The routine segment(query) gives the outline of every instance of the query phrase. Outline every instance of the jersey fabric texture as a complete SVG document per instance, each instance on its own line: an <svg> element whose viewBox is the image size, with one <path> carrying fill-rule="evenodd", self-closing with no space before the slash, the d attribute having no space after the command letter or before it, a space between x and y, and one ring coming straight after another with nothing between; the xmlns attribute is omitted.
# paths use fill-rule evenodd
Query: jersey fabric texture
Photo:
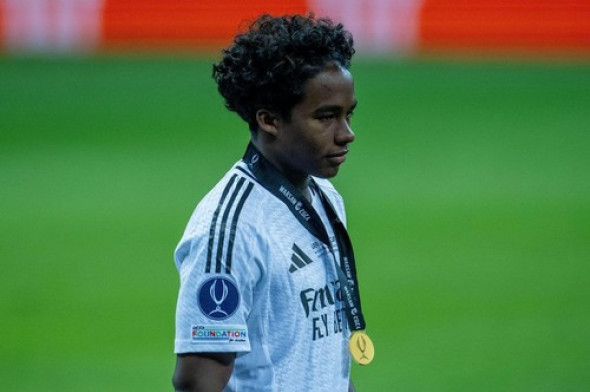
<svg viewBox="0 0 590 392"><path fill-rule="evenodd" d="M175 253L175 261L180 277L180 287L177 305L175 353L222 352L237 352L234 369L225 392L299 392L303 391L348 392L350 360L347 346L349 331L333 253L298 221L285 204L259 184L244 161L239 161L203 199L194 211ZM340 220L346 222L342 199L328 180L313 179L335 208ZM312 204L320 216L336 250L334 234L317 192L313 192Z"/></svg>

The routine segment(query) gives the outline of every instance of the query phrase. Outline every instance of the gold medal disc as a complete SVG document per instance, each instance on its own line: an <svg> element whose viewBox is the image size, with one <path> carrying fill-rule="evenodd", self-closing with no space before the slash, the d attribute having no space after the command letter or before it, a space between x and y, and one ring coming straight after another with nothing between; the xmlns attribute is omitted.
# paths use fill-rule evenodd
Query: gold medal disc
<svg viewBox="0 0 590 392"><path fill-rule="evenodd" d="M369 337L364 330L359 331L354 331L351 336L349 340L349 350L351 355L355 362L361 365L367 365L373 360L374 356L374 347L373 343Z"/></svg>

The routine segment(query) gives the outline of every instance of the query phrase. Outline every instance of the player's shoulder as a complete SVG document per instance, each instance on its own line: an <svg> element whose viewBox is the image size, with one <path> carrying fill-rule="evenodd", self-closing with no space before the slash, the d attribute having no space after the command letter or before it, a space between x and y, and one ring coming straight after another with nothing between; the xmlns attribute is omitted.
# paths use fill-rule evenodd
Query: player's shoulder
<svg viewBox="0 0 590 392"><path fill-rule="evenodd" d="M200 207L206 207L207 210L230 209L247 215L254 205L258 205L261 201L261 192L260 187L254 176L250 173L246 166L242 161L238 161L217 183L200 202Z"/></svg>
<svg viewBox="0 0 590 392"><path fill-rule="evenodd" d="M209 191L198 203L191 216L176 251L177 263L184 259L192 249L207 249L212 241L214 242L221 238L231 239L232 243L240 240L250 238L259 228L258 215L260 215L263 194L259 190L260 186L248 172L241 169L242 165L240 161L233 166Z"/></svg>

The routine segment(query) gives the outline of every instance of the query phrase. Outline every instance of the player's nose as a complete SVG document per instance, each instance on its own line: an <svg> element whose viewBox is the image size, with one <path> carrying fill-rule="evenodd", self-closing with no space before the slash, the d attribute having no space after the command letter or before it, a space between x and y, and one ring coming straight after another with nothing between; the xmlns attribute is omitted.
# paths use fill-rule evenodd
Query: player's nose
<svg viewBox="0 0 590 392"><path fill-rule="evenodd" d="M349 119L343 119L340 123L337 131L335 137L336 144L343 145L351 143L355 140L355 135L352 129Z"/></svg>

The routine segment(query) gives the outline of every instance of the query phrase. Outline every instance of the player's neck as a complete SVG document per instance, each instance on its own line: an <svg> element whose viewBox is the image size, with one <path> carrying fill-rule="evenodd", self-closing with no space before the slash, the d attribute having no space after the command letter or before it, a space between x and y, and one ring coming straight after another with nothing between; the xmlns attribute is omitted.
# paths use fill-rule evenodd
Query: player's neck
<svg viewBox="0 0 590 392"><path fill-rule="evenodd" d="M301 175L294 173L288 173L284 171L281 171L286 178L296 187L309 202L311 202L311 192L309 187L311 180L311 176L307 175Z"/></svg>
<svg viewBox="0 0 590 392"><path fill-rule="evenodd" d="M311 191L309 186L310 184L310 178L308 175L305 180L300 184L296 184L296 185L304 197L311 203L312 199L311 195L312 197Z"/></svg>
<svg viewBox="0 0 590 392"><path fill-rule="evenodd" d="M267 161L295 186L310 203L311 201L311 192L309 187L311 180L311 176L291 170L282 162L280 160L276 159L277 155L272 153L272 149L268 149L266 145L253 138L251 142Z"/></svg>

